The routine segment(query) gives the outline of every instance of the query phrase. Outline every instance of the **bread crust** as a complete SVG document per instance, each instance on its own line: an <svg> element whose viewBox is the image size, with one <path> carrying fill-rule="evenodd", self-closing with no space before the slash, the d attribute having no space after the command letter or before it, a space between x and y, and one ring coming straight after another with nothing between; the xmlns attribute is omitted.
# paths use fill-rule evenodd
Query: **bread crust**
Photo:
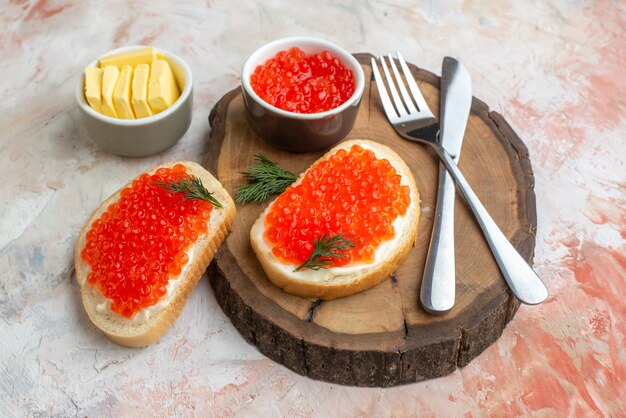
<svg viewBox="0 0 626 418"><path fill-rule="evenodd" d="M228 234L234 221L236 209L233 200L217 179L197 163L186 161L176 161L162 164L147 172L150 176L160 168L170 168L177 164L184 164L188 173L200 178L204 185L223 206L223 208L214 207L209 220L207 233L201 235L193 246L195 256L188 262L191 263L178 279L180 281L169 303L153 312L147 320L139 321L135 319L141 312L137 313L133 318L127 319L106 309L103 313L98 311L97 304L102 302L104 298L96 287L87 284L86 278L91 269L79 256L86 243L86 234L89 230L93 221L99 218L109 205L119 200L121 190L131 184L134 179L105 200L93 213L81 229L76 241L74 254L76 277L81 289L81 296L84 308L91 322L113 341L121 345L132 347L146 346L158 340L179 316L190 294L211 261L219 247Z"/></svg>
<svg viewBox="0 0 626 418"><path fill-rule="evenodd" d="M321 161L328 159L340 149L348 150L354 145L359 145L375 152L377 158L386 158L403 178L403 183L408 184L411 190L411 204L406 212L408 217L401 230L396 231L400 239L391 252L385 259L370 268L366 267L360 272L352 277L335 277L322 282L307 280L297 273L286 273L276 265L277 261L261 235L264 228L264 220L275 201L272 201L255 222L250 233L251 245L260 263L271 282L288 293L303 297L330 300L351 295L368 289L387 279L401 264L416 241L420 210L420 200L414 177L409 168L399 155L388 147L372 141L356 139L342 142L330 150L314 163L310 167ZM312 168L308 168L293 184L300 184L304 176Z"/></svg>

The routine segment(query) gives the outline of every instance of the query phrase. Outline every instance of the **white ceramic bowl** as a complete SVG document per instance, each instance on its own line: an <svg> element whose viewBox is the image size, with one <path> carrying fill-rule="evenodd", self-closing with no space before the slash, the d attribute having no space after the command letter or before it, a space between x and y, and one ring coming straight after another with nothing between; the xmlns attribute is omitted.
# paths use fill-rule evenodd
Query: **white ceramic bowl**
<svg viewBox="0 0 626 418"><path fill-rule="evenodd" d="M331 42L311 37L291 37L276 40L261 47L251 54L245 62L242 69L242 88L248 122L254 131L269 143L279 148L299 152L313 151L326 148L336 143L345 137L353 127L361 100L365 83L364 75L361 65L349 52ZM340 106L324 112L304 114L286 111L273 106L261 99L250 85L250 77L254 70L281 51L290 49L297 46L308 55L327 50L340 60L344 66L352 71L355 82L355 90L352 96Z"/></svg>
<svg viewBox="0 0 626 418"><path fill-rule="evenodd" d="M182 59L170 52L155 47L158 55L167 61L173 72L181 91L180 96L175 103L165 110L153 116L132 120L120 119L107 116L97 112L88 105L84 93L84 71L81 76L76 89L76 98L82 119L93 141L104 149L112 153L125 156L148 156L159 152L175 144L186 132L191 122L193 98L193 80L190 68ZM129 46L110 51L102 56L144 48L146 46ZM97 66L99 60L95 60L87 66Z"/></svg>

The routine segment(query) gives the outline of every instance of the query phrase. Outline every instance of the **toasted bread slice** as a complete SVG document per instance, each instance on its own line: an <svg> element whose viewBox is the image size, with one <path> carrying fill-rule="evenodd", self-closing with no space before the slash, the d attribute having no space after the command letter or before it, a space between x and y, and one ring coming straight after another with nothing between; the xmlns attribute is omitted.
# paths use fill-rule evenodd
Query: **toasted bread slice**
<svg viewBox="0 0 626 418"><path fill-rule="evenodd" d="M111 196L99 206L84 225L77 239L75 247L75 267L77 280L80 285L83 305L92 323L115 342L122 345L136 347L148 345L159 339L178 317L188 297L230 230L235 216L235 205L231 197L215 177L198 164L187 161L177 161L163 164L149 171L149 176L162 167L170 168L177 164L183 164L189 174L200 178L203 184L221 204L223 208L214 207L209 220L206 232L199 235L197 240L187 251L189 259L178 279L170 280L167 287L168 292L156 305L143 309L128 319L111 311L109 302L96 287L87 283L86 279L90 271L89 265L83 261L80 254L86 243L86 234L89 230L93 221L99 218L106 210L108 206L120 199L120 191L132 183L126 185Z"/></svg>
<svg viewBox="0 0 626 418"><path fill-rule="evenodd" d="M250 235L252 248L269 279L276 285L288 293L304 297L329 300L354 294L370 288L387 279L399 266L405 258L416 240L420 209L420 200L414 177L405 162L392 150L386 146L369 140L348 140L334 147L312 165L312 167L322 160L328 159L340 149L349 150L355 144L374 152L377 159L387 159L402 177L401 184L409 186L411 202L404 216L398 218L394 223L396 234L392 240L380 244L376 251L374 263L350 265L345 267L335 267L327 269L293 271L297 266L283 263L274 256L264 237L265 227L265 219L275 201L269 204L253 225ZM294 182L294 186L300 184L307 171Z"/></svg>

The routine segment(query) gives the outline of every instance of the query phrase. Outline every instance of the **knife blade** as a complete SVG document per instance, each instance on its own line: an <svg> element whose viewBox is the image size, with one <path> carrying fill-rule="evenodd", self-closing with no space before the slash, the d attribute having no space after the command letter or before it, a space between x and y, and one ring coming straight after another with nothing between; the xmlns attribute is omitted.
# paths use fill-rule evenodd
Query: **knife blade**
<svg viewBox="0 0 626 418"><path fill-rule="evenodd" d="M454 219L455 185L444 165L440 163L437 201L431 240L422 280L420 298L423 308L430 313L436 315L443 315L451 310L455 302L455 267L454 244ZM460 62L450 57L445 57L442 64L440 126L439 139L442 146L453 158L454 162L458 163L465 131L472 102L471 79L468 72Z"/></svg>
<svg viewBox="0 0 626 418"><path fill-rule="evenodd" d="M460 62L453 58L445 56L442 66L441 113L440 140L443 147L457 163L460 154L465 130L467 123L472 100L471 79L467 70Z"/></svg>

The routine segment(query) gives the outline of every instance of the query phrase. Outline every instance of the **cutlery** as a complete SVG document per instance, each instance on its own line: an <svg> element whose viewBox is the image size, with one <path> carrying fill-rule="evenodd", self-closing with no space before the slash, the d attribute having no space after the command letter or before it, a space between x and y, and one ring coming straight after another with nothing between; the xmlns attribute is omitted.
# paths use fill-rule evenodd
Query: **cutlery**
<svg viewBox="0 0 626 418"><path fill-rule="evenodd" d="M386 77L387 85L384 82L374 58L371 63L382 104L387 117L397 133L405 139L430 145L442 161L460 189L478 222L499 267L510 289L519 300L526 304L537 304L542 302L549 296L546 286L504 235L475 194L450 155L437 140L425 134L432 126L433 114L420 104L425 102L421 94L413 77L405 63L401 64L408 88L412 92L410 96L390 54L388 58L392 69L396 68L394 74L396 82L405 100L401 100L390 74L384 57L380 56L380 62ZM387 91L387 86L393 98L392 102Z"/></svg>
<svg viewBox="0 0 626 418"><path fill-rule="evenodd" d="M439 179L437 199L432 234L421 285L420 300L424 309L433 315L441 315L450 311L455 304L455 264L454 221L455 187L453 182L444 165L440 162L439 169ZM441 89L441 101L439 143L450 155L456 164L458 163L466 125L470 110L472 98L471 87L471 80L469 74L463 65L453 58L445 57L442 64ZM406 66L404 60L400 58L401 66Z"/></svg>

